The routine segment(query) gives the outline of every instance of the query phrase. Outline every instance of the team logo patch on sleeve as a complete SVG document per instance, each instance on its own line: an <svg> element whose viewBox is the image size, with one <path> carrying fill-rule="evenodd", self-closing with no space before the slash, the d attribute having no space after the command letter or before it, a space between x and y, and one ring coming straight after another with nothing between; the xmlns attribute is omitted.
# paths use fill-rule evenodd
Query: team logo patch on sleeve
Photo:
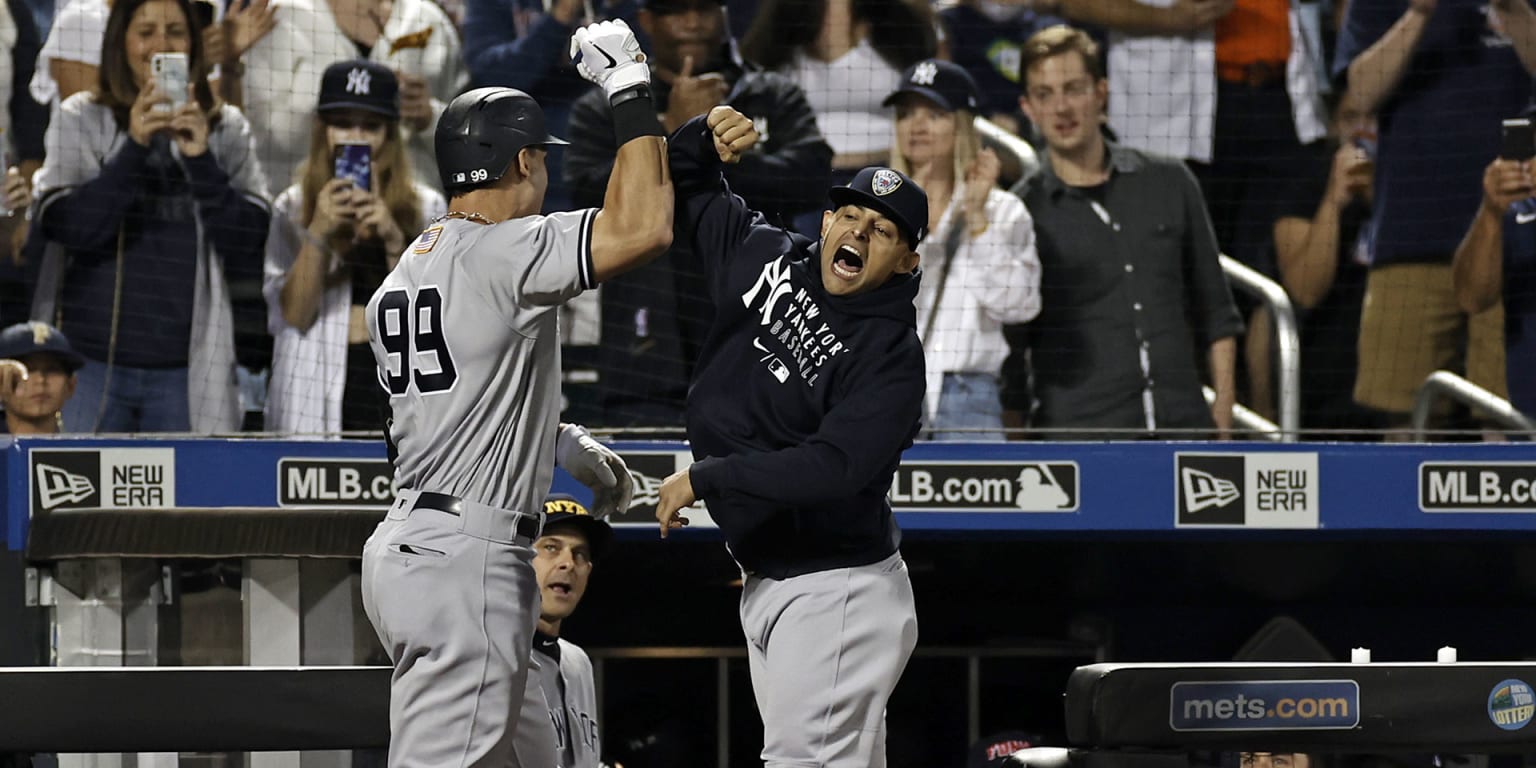
<svg viewBox="0 0 1536 768"><path fill-rule="evenodd" d="M442 232L442 226L439 225L430 227L421 233L416 240L412 249L414 253L423 254L430 252L435 246Z"/></svg>

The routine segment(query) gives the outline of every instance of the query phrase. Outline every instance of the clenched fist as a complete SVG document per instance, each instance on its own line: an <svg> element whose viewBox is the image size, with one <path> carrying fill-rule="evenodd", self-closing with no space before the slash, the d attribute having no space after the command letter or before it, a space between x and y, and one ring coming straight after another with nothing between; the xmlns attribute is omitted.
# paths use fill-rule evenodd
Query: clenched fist
<svg viewBox="0 0 1536 768"><path fill-rule="evenodd" d="M571 40L570 55L579 73L586 79L602 87L609 97L629 88L650 83L650 71L638 41L630 27L622 20L611 20L590 24L577 30Z"/></svg>
<svg viewBox="0 0 1536 768"><path fill-rule="evenodd" d="M743 154L756 145L759 135L751 119L730 106L715 106L708 114L706 122L712 133L716 150L723 163L737 163Z"/></svg>

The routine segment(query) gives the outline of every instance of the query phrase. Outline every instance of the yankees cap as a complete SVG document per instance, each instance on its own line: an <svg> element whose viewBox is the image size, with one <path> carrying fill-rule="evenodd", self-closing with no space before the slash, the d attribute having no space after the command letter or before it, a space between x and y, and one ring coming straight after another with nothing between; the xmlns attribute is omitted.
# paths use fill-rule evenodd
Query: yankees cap
<svg viewBox="0 0 1536 768"><path fill-rule="evenodd" d="M398 81L394 73L386 66L367 60L358 59L336 62L327 67L322 76L318 107L320 113L344 109L357 109L381 115L393 119L399 119Z"/></svg>
<svg viewBox="0 0 1536 768"><path fill-rule="evenodd" d="M568 494L550 494L545 501L545 518L543 534L547 536L555 526L571 526L579 530L588 540L592 560L596 562L604 557L611 546L613 538L613 529L608 523L593 516L582 503Z"/></svg>
<svg viewBox="0 0 1536 768"><path fill-rule="evenodd" d="M834 206L853 205L875 209L893 221L907 240L911 249L915 250L925 235L929 214L927 194L906 175L892 169L883 167L868 167L858 172L848 185L832 187L828 195Z"/></svg>
<svg viewBox="0 0 1536 768"><path fill-rule="evenodd" d="M890 106L904 94L917 94L933 102L946 111L965 109L975 112L980 106L979 88L972 76L962 67L952 62L936 59L926 59L910 66L903 72L901 85L883 100L882 106Z"/></svg>
<svg viewBox="0 0 1536 768"><path fill-rule="evenodd" d="M84 365L85 359L74 350L66 336L48 323L33 321L11 325L0 332L0 358L14 359L33 354L51 354L59 358L70 371L75 371Z"/></svg>

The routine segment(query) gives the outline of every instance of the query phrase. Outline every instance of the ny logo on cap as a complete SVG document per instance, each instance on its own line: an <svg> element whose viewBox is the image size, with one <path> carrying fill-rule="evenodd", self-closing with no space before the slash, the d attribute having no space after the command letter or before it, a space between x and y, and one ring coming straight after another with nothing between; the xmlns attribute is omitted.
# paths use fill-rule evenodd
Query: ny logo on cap
<svg viewBox="0 0 1536 768"><path fill-rule="evenodd" d="M356 95L365 96L370 95L371 79L371 75L366 69L360 68L354 68L348 73L345 91Z"/></svg>
<svg viewBox="0 0 1536 768"><path fill-rule="evenodd" d="M911 83L919 85L933 85L938 72L938 67L933 61L926 61L919 64L915 67L911 77Z"/></svg>
<svg viewBox="0 0 1536 768"><path fill-rule="evenodd" d="M41 346L46 345L51 335L52 331L50 327L43 323L33 322L31 328L35 346Z"/></svg>
<svg viewBox="0 0 1536 768"><path fill-rule="evenodd" d="M874 173L871 183L871 188L875 195L880 196L888 195L895 191L902 183L901 177L894 171L887 169L880 169Z"/></svg>

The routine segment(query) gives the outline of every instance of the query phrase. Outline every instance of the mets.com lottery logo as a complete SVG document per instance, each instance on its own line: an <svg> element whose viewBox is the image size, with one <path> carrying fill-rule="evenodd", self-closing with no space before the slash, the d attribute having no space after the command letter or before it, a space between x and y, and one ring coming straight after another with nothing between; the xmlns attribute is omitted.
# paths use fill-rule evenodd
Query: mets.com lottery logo
<svg viewBox="0 0 1536 768"><path fill-rule="evenodd" d="M1352 680L1321 680L1317 681L1270 681L1182 682L1173 684L1170 693L1170 727L1175 731L1224 731L1352 729L1358 725L1360 716L1360 693L1358 683Z"/></svg>

